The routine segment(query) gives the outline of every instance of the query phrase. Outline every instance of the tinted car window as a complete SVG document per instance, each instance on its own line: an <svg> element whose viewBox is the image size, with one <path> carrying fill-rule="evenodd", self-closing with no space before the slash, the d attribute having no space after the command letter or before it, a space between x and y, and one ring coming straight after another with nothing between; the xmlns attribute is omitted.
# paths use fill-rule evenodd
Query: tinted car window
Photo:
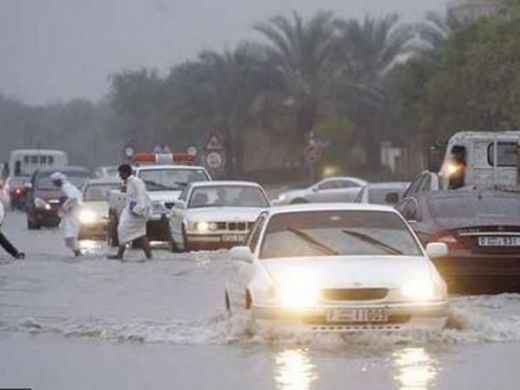
<svg viewBox="0 0 520 390"><path fill-rule="evenodd" d="M68 173L64 172L67 178L72 184L78 188L81 188L90 177L89 173L78 173L80 172ZM51 173L41 176L40 175L36 177L36 188L39 190L55 190L58 188L54 186L50 177Z"/></svg>
<svg viewBox="0 0 520 390"><path fill-rule="evenodd" d="M273 216L269 221L263 241L260 255L261 259L309 256L354 255L394 255L417 256L421 254L420 249L405 223L395 214L390 212L362 211L317 211L313 212L288 213Z"/></svg>
<svg viewBox="0 0 520 390"><path fill-rule="evenodd" d="M260 188L248 186L203 186L205 187L196 188L192 191L189 202L189 208L214 207L250 207L265 208L269 206L268 200L266 198Z"/></svg>
<svg viewBox="0 0 520 390"><path fill-rule="evenodd" d="M201 182L210 181L204 170L184 169L153 169L151 170L144 170L140 171L139 176L145 183L148 191L154 192L155 191L160 191L183 190L187 184L194 182Z"/></svg>
<svg viewBox="0 0 520 390"><path fill-rule="evenodd" d="M501 143L503 142L497 144L497 165L500 167L516 167L518 163L518 146L514 143ZM493 143L488 146L488 161L489 165L494 166L495 152L494 144Z"/></svg>
<svg viewBox="0 0 520 390"><path fill-rule="evenodd" d="M520 218L520 199L500 197L484 197L480 200L477 196L475 197L447 198L445 199L432 199L428 201L429 208L432 216L439 218Z"/></svg>
<svg viewBox="0 0 520 390"><path fill-rule="evenodd" d="M111 190L119 189L121 185L118 183L106 183L102 184L91 184L86 187L84 193L84 201L91 201L95 202L108 200L109 195Z"/></svg>

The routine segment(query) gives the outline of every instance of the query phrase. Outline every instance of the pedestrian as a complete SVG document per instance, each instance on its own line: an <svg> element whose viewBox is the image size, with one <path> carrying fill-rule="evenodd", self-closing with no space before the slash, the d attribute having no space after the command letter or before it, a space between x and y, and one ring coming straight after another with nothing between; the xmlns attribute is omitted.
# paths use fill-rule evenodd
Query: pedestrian
<svg viewBox="0 0 520 390"><path fill-rule="evenodd" d="M81 191L71 183L63 173L60 172L56 172L51 175L51 179L54 185L60 189L64 196L64 200L57 214L61 217L61 226L64 232L65 246L72 250L73 254L77 257L82 255L79 245L78 238L80 228L79 215L83 201Z"/></svg>
<svg viewBox="0 0 520 390"><path fill-rule="evenodd" d="M0 244L4 250L10 254L13 258L18 259L23 259L25 258L25 254L23 252L19 252L1 231L1 228L5 219L5 210L3 205L1 201L0 204Z"/></svg>
<svg viewBox="0 0 520 390"><path fill-rule="evenodd" d="M111 259L123 259L124 254L127 244L134 242L142 248L147 259L152 259L152 253L150 245L147 236L146 225L148 221L151 209L151 202L147 192L145 183L133 174L130 164L123 164L118 167L118 172L126 187L126 203L120 217L117 230L119 243L118 253L108 257Z"/></svg>

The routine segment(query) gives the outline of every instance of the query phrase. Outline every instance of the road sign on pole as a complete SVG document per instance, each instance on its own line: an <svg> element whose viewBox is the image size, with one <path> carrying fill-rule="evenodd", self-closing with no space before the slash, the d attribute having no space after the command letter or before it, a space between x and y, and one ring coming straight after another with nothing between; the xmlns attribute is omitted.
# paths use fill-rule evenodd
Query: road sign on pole
<svg viewBox="0 0 520 390"><path fill-rule="evenodd" d="M308 163L313 164L317 164L321 159L322 154L321 152L321 148L315 145L310 145L306 148L305 153L306 159Z"/></svg>

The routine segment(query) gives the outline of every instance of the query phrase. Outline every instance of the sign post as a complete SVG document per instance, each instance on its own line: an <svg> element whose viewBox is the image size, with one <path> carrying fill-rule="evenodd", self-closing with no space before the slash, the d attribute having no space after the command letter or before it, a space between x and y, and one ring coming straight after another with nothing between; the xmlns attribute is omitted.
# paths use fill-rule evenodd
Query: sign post
<svg viewBox="0 0 520 390"><path fill-rule="evenodd" d="M206 168L210 171L212 175L217 175L223 172L225 168L226 164L226 155L224 146L221 137L216 133L210 132L207 139L204 149L203 156L203 162Z"/></svg>

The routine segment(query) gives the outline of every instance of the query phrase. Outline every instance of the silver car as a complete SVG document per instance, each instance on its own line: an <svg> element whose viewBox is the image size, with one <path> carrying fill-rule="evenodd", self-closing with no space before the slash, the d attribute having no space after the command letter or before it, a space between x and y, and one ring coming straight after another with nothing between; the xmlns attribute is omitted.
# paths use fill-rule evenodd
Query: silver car
<svg viewBox="0 0 520 390"><path fill-rule="evenodd" d="M280 194L277 198L270 203L274 206L293 204L312 203L325 203L348 202L353 202L363 186L369 184L361 179L353 177L335 177L325 179L308 188L288 191Z"/></svg>

